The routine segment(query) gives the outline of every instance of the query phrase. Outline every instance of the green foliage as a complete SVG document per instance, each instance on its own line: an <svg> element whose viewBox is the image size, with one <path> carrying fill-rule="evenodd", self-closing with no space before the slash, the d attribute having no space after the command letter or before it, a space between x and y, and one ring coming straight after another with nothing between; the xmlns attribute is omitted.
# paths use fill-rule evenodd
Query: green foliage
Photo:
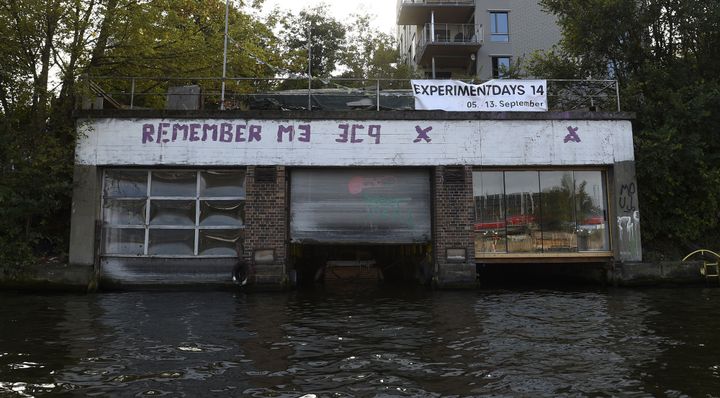
<svg viewBox="0 0 720 398"><path fill-rule="evenodd" d="M563 39L560 47L546 53L533 56L528 65L529 72L534 75L557 78L613 77L619 79L623 110L636 112L637 116L634 126L638 181L643 220L643 245L656 256L664 257L702 246L712 248L720 248L720 133L718 129L720 122L720 52L720 2L661 0L541 0L546 9L557 15L563 31Z"/></svg>
<svg viewBox="0 0 720 398"><path fill-rule="evenodd" d="M175 86L202 83L205 97L215 97L214 101L219 104L220 81L214 80L202 81L198 79L222 76L223 69L225 2L216 0L158 0L150 2L138 2L134 0L118 0L108 27L108 46L89 71L94 76L126 77L133 76L160 78L148 80L137 80L135 84L135 107L162 108L168 86ZM240 9L230 6L228 22L228 44L227 77L266 77L275 75L272 65L282 64L276 37L265 24ZM113 93L131 93L131 81L126 79L103 80L103 89ZM252 91L256 88L238 84L233 86L233 92ZM120 97L121 102L128 104L130 99ZM162 77L169 77L173 80L163 81Z"/></svg>
<svg viewBox="0 0 720 398"><path fill-rule="evenodd" d="M330 16L327 4L322 4L313 8L302 10L298 15L288 14L281 19L282 30L280 35L283 39L283 43L286 49L287 69L292 72L302 74L310 72L314 77L329 77L341 63L342 54L345 50L345 44L346 30L342 23ZM308 59L311 59L310 67L308 71Z"/></svg>
<svg viewBox="0 0 720 398"><path fill-rule="evenodd" d="M363 78L383 78L408 79L413 76L410 68L406 65L399 62L399 54L397 42L394 36L376 30L371 27L372 16L367 14L354 15L349 24L345 49L343 56L343 66L346 70L342 73L342 77Z"/></svg>
<svg viewBox="0 0 720 398"><path fill-rule="evenodd" d="M288 14L280 18L282 27L280 34L286 58L285 69L295 75L306 75L308 71L308 33L311 39L312 76L317 77L337 77L359 79L381 78L386 79L410 79L413 75L411 68L399 61L399 54L395 37L377 30L371 26L373 16L368 14L354 14L344 23L330 16L325 4L301 11L298 15Z"/></svg>
<svg viewBox="0 0 720 398"><path fill-rule="evenodd" d="M135 106L161 106L168 85L202 84L206 100L219 92L220 82L209 83L201 78L222 76L223 62L225 0L10 0L0 4L0 52L0 159L0 266L20 266L37 260L38 256L63 254L67 248L75 139L75 122L72 114L78 96L90 94L81 76L107 76L102 87L120 103L129 104L129 98L119 94L131 92L131 82L126 77L162 77L151 82L138 80L135 86ZM397 54L393 38L368 28L369 16L358 16L348 25L331 18L323 6L303 11L298 15L281 15L278 10L262 22L250 12L249 7L261 7L263 0L230 2L227 77L283 77L307 74L307 30L312 36L313 76L326 76L343 71L355 77L405 77L410 71L397 65ZM232 83L233 92L249 92L271 88L272 83ZM163 81L162 76L180 79Z"/></svg>
<svg viewBox="0 0 720 398"><path fill-rule="evenodd" d="M35 261L41 256L64 254L67 248L71 202L73 157L75 144L75 122L72 115L77 94L81 94L80 76L87 73L119 78L111 82L120 90L127 89L121 76L170 76L191 77L220 76L222 72L225 2L217 0L182 1L96 0L11 0L0 5L0 59L4 60L0 73L0 153L0 266L20 266ZM268 66L280 59L276 39L268 27L241 9L232 7L230 17L228 76L265 76L273 74ZM154 85L139 86L138 91L148 94L164 92L165 88Z"/></svg>

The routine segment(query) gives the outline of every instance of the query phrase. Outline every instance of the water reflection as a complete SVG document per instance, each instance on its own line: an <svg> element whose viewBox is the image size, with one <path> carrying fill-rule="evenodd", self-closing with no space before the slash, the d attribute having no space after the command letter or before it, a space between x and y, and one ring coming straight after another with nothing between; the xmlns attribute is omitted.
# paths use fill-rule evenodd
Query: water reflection
<svg viewBox="0 0 720 398"><path fill-rule="evenodd" d="M396 289L339 289L320 291L245 295L229 292L201 292L100 294L91 296L59 296L0 294L0 396L38 396L61 393L71 396L122 395L297 397L304 395L332 396L711 396L720 390L720 341L714 334L720 323L716 315L720 289L591 290L587 291L534 290L526 291L434 292Z"/></svg>

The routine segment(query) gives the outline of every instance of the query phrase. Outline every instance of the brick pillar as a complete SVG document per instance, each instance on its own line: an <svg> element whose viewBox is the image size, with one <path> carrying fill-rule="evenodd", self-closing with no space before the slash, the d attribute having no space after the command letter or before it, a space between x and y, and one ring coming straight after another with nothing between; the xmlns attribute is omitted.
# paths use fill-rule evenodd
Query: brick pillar
<svg viewBox="0 0 720 398"><path fill-rule="evenodd" d="M434 178L434 237L435 259L437 267L436 277L439 287L453 288L460 287L474 287L476 283L476 276L474 256L473 224L474 220L473 199L472 167L468 166L444 167L435 167ZM447 260L447 249L465 249L465 260Z"/></svg>
<svg viewBox="0 0 720 398"><path fill-rule="evenodd" d="M255 286L267 288L279 288L284 287L286 280L287 246L287 198L286 171L284 166L261 167L249 166L247 170L246 189L245 221L246 225L244 242L245 256L249 263L253 265L253 276L251 280ZM272 263L262 264L256 264L254 260L255 251L273 249L275 258Z"/></svg>

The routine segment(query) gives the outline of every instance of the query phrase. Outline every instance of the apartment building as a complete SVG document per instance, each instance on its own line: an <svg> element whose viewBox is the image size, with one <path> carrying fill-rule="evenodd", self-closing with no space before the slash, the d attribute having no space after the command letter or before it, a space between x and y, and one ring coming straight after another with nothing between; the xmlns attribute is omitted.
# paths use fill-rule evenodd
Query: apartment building
<svg viewBox="0 0 720 398"><path fill-rule="evenodd" d="M561 33L554 16L543 11L537 1L531 0L397 0L398 41L401 55L405 62L415 67L428 78L462 78L477 77L483 80L503 76L511 66L522 57L528 56L537 50L548 49L560 40Z"/></svg>

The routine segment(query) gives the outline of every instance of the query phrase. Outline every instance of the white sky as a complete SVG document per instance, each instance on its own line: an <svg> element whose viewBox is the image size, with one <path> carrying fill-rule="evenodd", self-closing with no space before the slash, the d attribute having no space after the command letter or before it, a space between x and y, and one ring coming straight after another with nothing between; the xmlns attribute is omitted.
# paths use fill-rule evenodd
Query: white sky
<svg viewBox="0 0 720 398"><path fill-rule="evenodd" d="M394 34L396 27L396 0L289 0L265 0L264 10L269 10L276 6L282 9L290 10L298 12L305 8L310 8L324 3L329 5L332 15L341 21L346 17L353 13L360 11L364 11L371 15L376 16L373 20L376 28L385 33Z"/></svg>

